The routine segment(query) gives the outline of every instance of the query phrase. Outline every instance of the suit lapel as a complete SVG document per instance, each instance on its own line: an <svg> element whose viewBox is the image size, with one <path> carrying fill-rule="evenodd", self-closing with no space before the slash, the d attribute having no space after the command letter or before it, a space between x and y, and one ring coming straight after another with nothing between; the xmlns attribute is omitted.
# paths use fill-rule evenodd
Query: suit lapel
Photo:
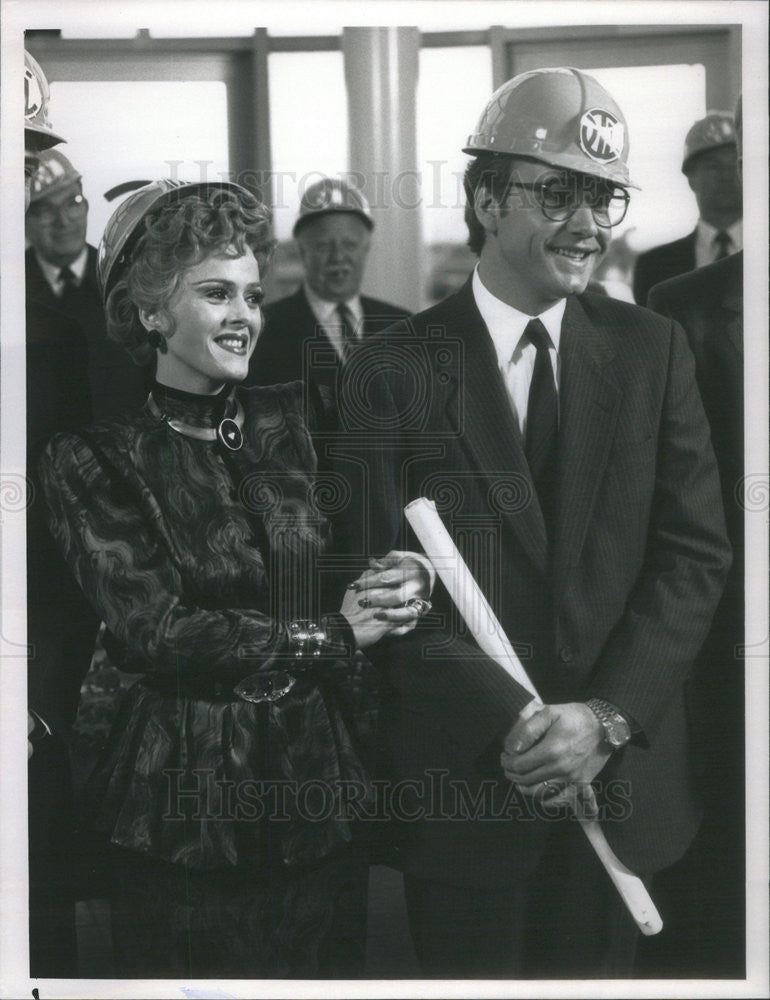
<svg viewBox="0 0 770 1000"><path fill-rule="evenodd" d="M739 357L743 358L743 253L739 252L729 259L732 265L730 277L721 302L721 325L716 328L725 330L730 341L738 353Z"/></svg>
<svg viewBox="0 0 770 1000"><path fill-rule="evenodd" d="M498 366L494 346L476 305L469 280L459 293L446 301L446 315L437 316L437 325L444 325L450 338L457 337L461 340L464 353L457 377L450 378L445 389L445 412L470 465L489 481L489 485L499 487L502 477L510 477L514 484L514 493L525 500L524 504L501 505L501 514L539 571L544 574L547 570L547 538L542 513L537 500L525 502L535 494L530 472L523 450L520 432ZM434 379L434 385L441 386L440 381Z"/></svg>
<svg viewBox="0 0 770 1000"><path fill-rule="evenodd" d="M50 310L61 311L61 304L55 295L44 275L33 250L29 249L25 255L25 263L27 296L40 306Z"/></svg>
<svg viewBox="0 0 770 1000"><path fill-rule="evenodd" d="M613 439L621 400L621 391L610 363L615 353L608 330L589 321L579 300L572 296L567 302L562 328L561 345L559 460L559 496L554 549L555 595L558 602L570 570L579 557L597 490L602 478Z"/></svg>

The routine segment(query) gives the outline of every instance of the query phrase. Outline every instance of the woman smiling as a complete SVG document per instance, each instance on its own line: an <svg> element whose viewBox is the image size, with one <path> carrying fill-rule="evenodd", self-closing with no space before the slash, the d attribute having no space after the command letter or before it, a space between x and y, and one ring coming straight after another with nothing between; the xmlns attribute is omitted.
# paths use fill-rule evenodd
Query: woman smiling
<svg viewBox="0 0 770 1000"><path fill-rule="evenodd" d="M140 363L156 362L156 381L144 408L116 420L52 439L42 461L42 475L55 537L84 592L106 624L105 646L118 667L137 674L90 787L115 851L115 886L111 901L117 972L122 976L343 978L362 975L367 869L351 852L351 824L343 803L346 790L365 797L369 784L339 706L353 652L414 627L417 610L399 605L415 592L414 580L393 588L385 609L348 590L337 613L325 613L316 565L328 542L328 523L314 501L314 456L298 383L251 390L234 388L245 376L261 325L262 279L273 245L268 212L249 192L234 184L186 185L161 180L128 197L108 223L98 260L110 334Z"/></svg>

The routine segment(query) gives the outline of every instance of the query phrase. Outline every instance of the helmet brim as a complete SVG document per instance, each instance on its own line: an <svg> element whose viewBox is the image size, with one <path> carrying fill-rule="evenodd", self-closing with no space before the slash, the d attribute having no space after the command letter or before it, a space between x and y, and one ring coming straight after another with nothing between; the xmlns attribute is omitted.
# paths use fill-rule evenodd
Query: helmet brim
<svg viewBox="0 0 770 1000"><path fill-rule="evenodd" d="M144 210L134 219L133 224L111 248L109 267L105 272L97 263L97 281L105 302L127 263L134 246L142 232L141 222L149 213L165 205L212 189L227 190L242 192L248 190L232 182L223 181L215 182L185 183L166 181L154 183L159 185L165 183L173 185L165 190L159 190L157 196L145 206ZM99 250L101 255L104 235ZM134 194L142 193L141 187ZM115 211L120 211L120 205Z"/></svg>
<svg viewBox="0 0 770 1000"><path fill-rule="evenodd" d="M295 222L292 233L295 238L304 228L314 220L327 215L336 214L353 215L357 217L365 224L369 231L374 230L374 224L373 220L361 211L355 208L336 205L332 205L327 208L309 212L299 217Z"/></svg>
<svg viewBox="0 0 770 1000"><path fill-rule="evenodd" d="M38 153L50 148L58 144L67 142L64 138L52 130L44 127L32 125L27 123L25 126L25 149L33 153Z"/></svg>

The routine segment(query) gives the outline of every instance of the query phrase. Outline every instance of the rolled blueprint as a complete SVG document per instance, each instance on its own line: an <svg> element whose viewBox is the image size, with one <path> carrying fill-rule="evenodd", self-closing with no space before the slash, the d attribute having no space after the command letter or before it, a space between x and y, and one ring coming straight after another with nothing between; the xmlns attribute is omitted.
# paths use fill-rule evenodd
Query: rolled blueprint
<svg viewBox="0 0 770 1000"><path fill-rule="evenodd" d="M443 523L433 501L422 496L405 506L405 515L451 598L480 648L535 698L521 713L528 718L544 706L489 604ZM611 850L598 821L577 815L585 834L639 928L646 935L658 934L663 925L660 916L642 881L623 865Z"/></svg>

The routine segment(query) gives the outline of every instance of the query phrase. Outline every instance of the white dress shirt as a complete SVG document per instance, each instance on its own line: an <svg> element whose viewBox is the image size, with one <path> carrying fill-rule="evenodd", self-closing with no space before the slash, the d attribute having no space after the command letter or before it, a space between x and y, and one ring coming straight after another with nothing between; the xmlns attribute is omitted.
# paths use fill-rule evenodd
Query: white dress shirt
<svg viewBox="0 0 770 1000"><path fill-rule="evenodd" d="M523 438L526 434L526 422L529 394L537 352L535 346L528 340L521 342L527 325L532 319L537 318L542 322L550 336L553 346L549 351L558 398L560 370L559 363L559 350L562 321L566 304L566 297L536 317L523 313L494 296L484 285L476 267L472 281L472 289L477 306L491 336L511 404Z"/></svg>
<svg viewBox="0 0 770 1000"><path fill-rule="evenodd" d="M54 265L45 260L35 251L36 259L44 276L56 297L61 297L64 292L64 282L60 279L61 265ZM77 258L67 266L74 275L75 281L78 286L82 283L85 273L88 254L88 249L85 245Z"/></svg>
<svg viewBox="0 0 770 1000"><path fill-rule="evenodd" d="M720 231L710 224L699 218L696 229L695 248L695 261L696 267L702 267L715 261L719 252L719 247L715 240L716 235ZM727 248L730 254L735 253L742 249L742 220L739 220L724 230L730 237L731 241Z"/></svg>
<svg viewBox="0 0 770 1000"><path fill-rule="evenodd" d="M337 312L338 303L325 300L316 295L306 283L303 288L312 311L317 321L323 328L339 357L343 358L343 338L339 316ZM362 338L364 313L359 296L355 296L343 303L352 313L357 340Z"/></svg>

